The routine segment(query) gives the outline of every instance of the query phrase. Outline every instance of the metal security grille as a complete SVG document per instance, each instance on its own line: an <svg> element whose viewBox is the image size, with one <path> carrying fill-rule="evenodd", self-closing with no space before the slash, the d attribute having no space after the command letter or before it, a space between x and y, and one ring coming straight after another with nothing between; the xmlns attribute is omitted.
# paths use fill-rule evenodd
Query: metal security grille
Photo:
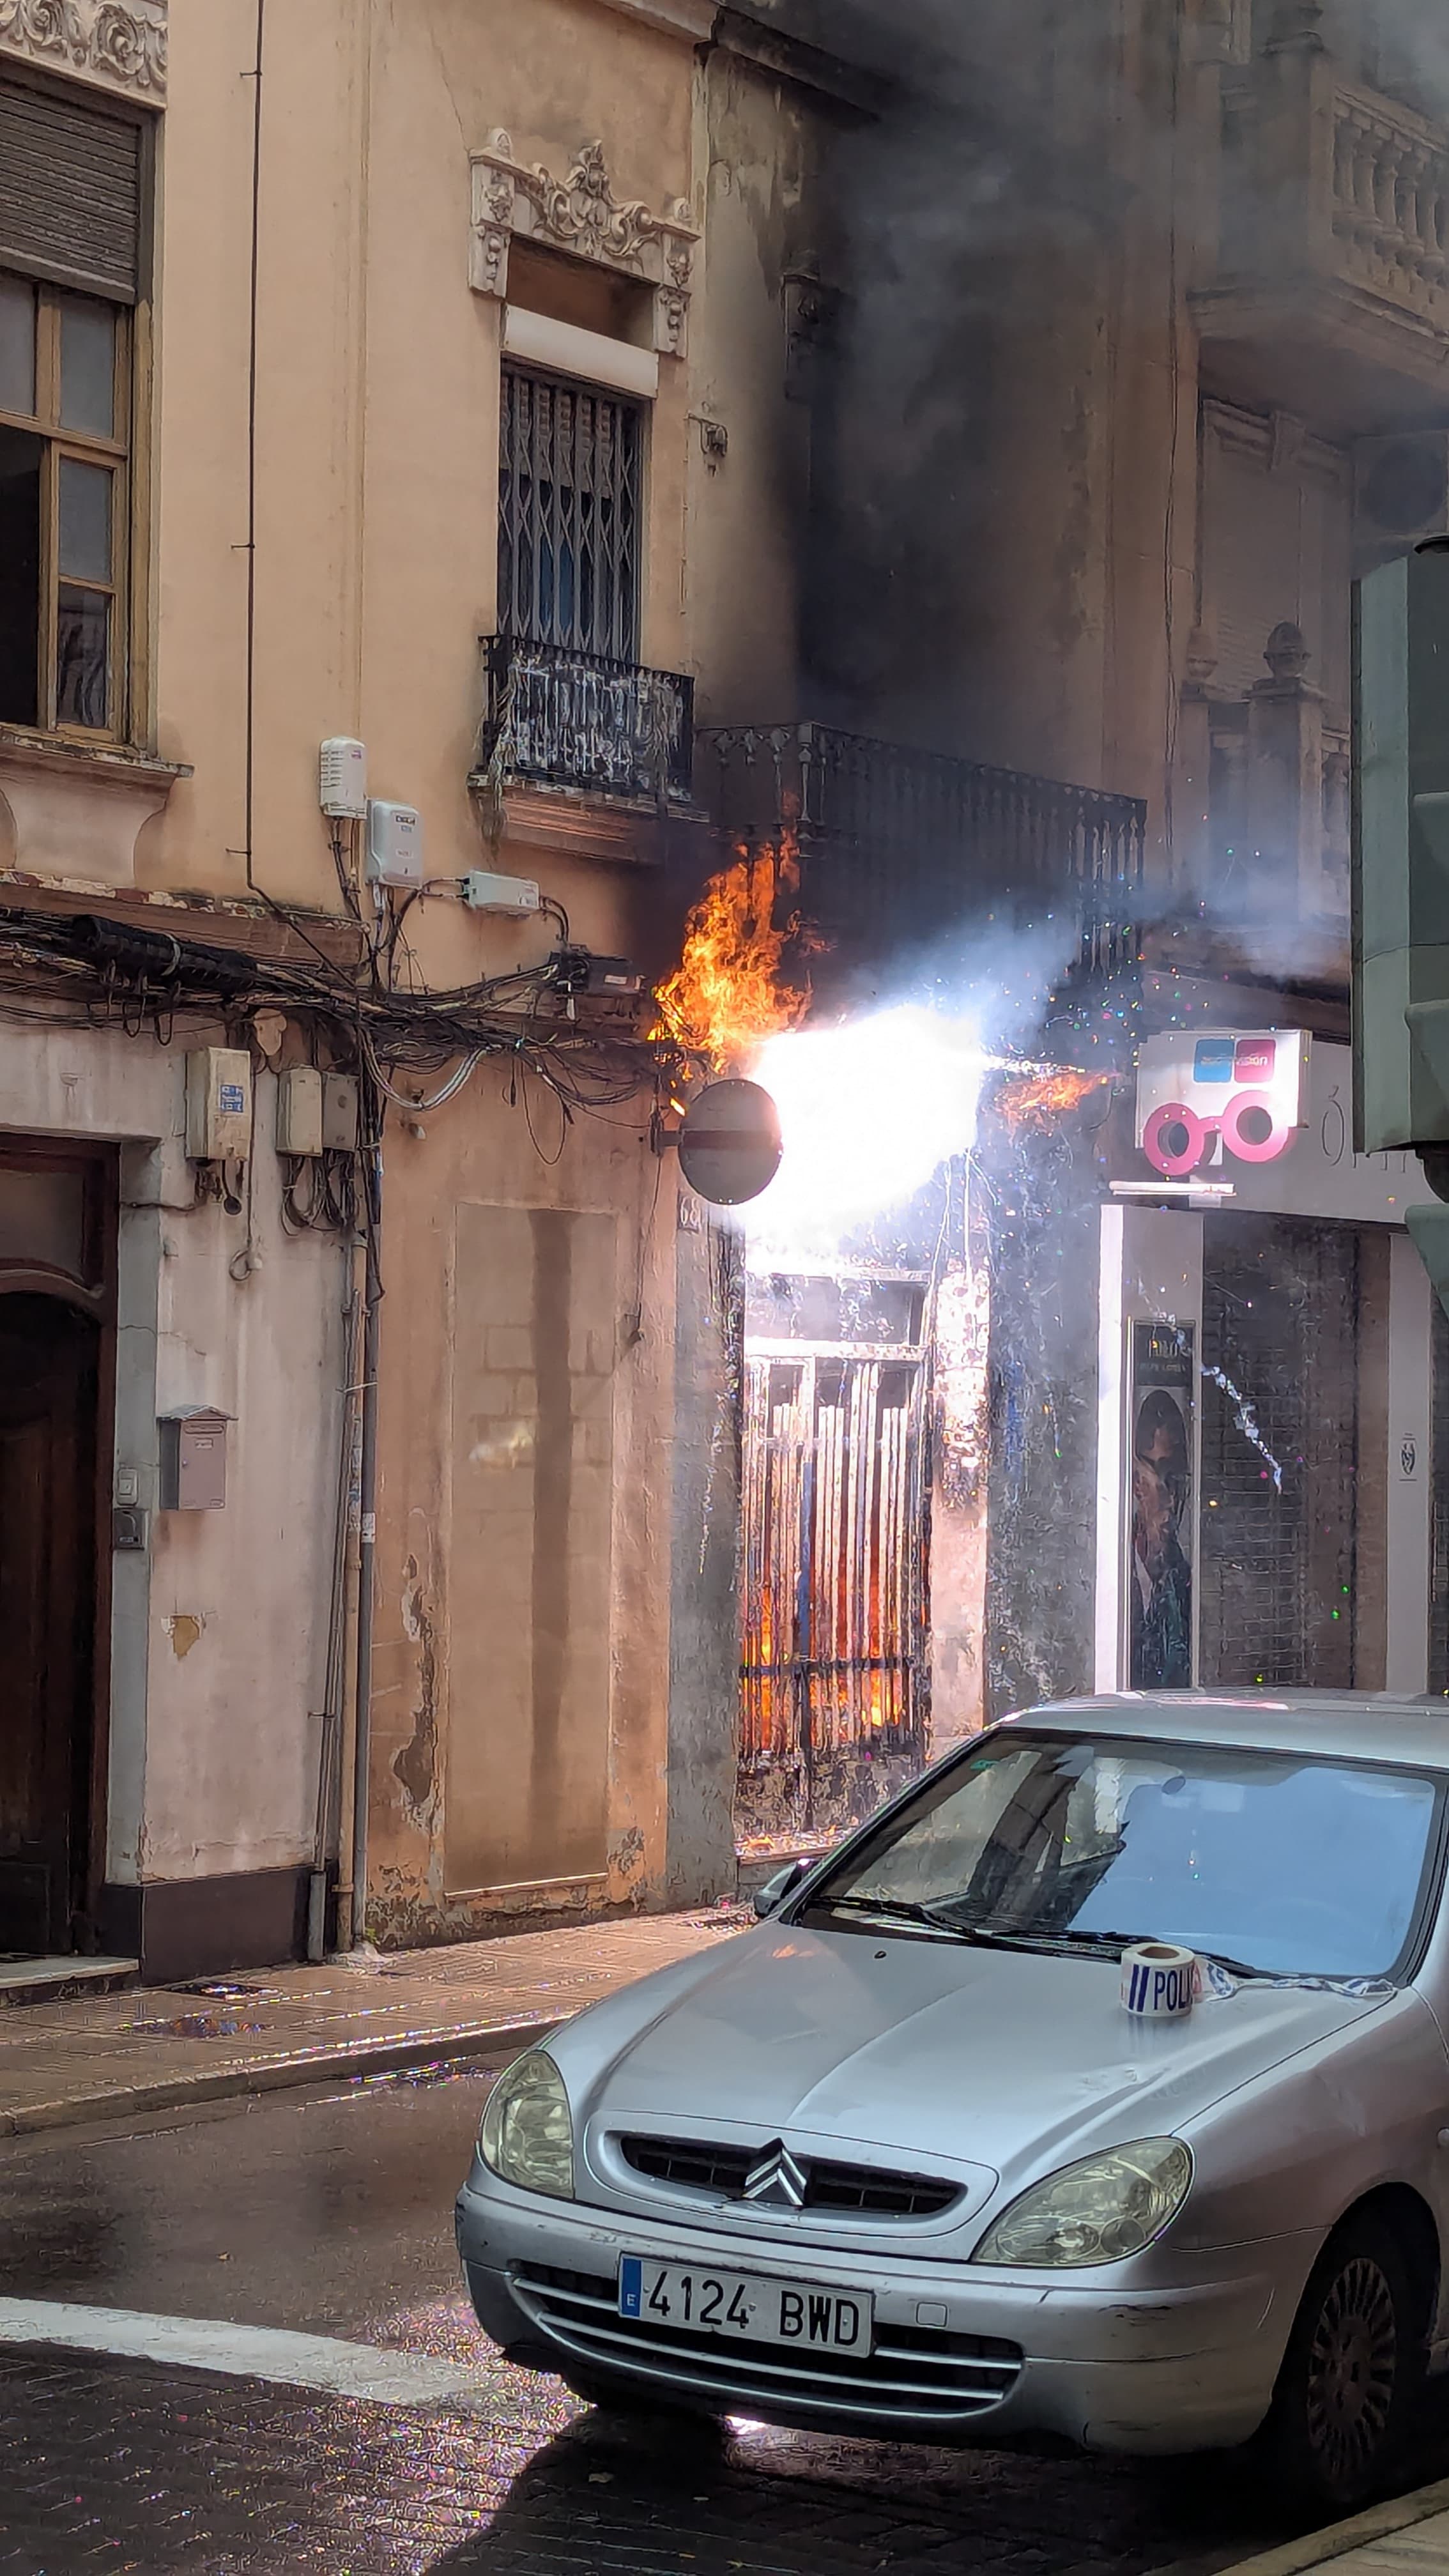
<svg viewBox="0 0 1449 2576"><path fill-rule="evenodd" d="M137 123L80 99L0 81L0 264L129 303L140 287L143 135Z"/></svg>
<svg viewBox="0 0 1449 2576"><path fill-rule="evenodd" d="M843 1822L861 1802L860 1764L888 1756L921 1758L928 1715L924 1363L804 1356L747 1361L744 1451L744 1616L741 1823L766 1831Z"/></svg>
<svg viewBox="0 0 1449 2576"><path fill-rule="evenodd" d="M504 635L628 662L638 660L642 409L618 396L541 377L507 365L503 370L499 518L499 626Z"/></svg>
<svg viewBox="0 0 1449 2576"><path fill-rule="evenodd" d="M1449 1696L1449 1323L1436 1295L1432 1301L1433 1365L1433 1466L1428 1688L1436 1694Z"/></svg>
<svg viewBox="0 0 1449 2576"><path fill-rule="evenodd" d="M1356 1506L1359 1242L1354 1229L1303 1222L1222 1217L1206 1220L1202 1364L1202 1508L1200 1520L1201 1678L1213 1685L1351 1686L1354 1679L1353 1579Z"/></svg>

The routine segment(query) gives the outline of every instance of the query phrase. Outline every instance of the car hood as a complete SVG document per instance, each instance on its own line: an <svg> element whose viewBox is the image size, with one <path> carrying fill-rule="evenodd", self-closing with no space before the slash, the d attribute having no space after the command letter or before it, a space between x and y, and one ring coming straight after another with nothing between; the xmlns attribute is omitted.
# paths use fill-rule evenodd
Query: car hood
<svg viewBox="0 0 1449 2576"><path fill-rule="evenodd" d="M686 1974L670 1969L600 2006L549 2043L594 2129L636 2126L659 2134L845 2140L1011 2172L1019 2165L1133 2137L1173 2131L1287 2057L1340 2032L1383 2002L1333 1991L1249 1982L1173 2023L1141 2023L1121 2007L1116 1959L1012 1953L909 1939L770 1926L731 1942Z"/></svg>

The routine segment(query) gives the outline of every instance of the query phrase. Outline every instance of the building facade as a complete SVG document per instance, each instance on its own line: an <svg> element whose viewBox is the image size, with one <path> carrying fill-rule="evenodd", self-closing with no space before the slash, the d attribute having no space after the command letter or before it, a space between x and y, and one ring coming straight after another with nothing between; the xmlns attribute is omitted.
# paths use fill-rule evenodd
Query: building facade
<svg viewBox="0 0 1449 2576"><path fill-rule="evenodd" d="M693 721L740 670L792 682L796 616L773 420L785 412L788 154L811 146L771 70L709 45L715 13L697 0L545 0L511 13L151 0L115 7L0 20L0 937L0 1329L6 1348L0 1550L11 1716L0 1766L0 1951L114 1956L162 1979L269 1961L364 1932L384 1944L717 1893L732 1883L737 1618L729 1261L658 1137L647 996L713 853L690 773Z"/></svg>
<svg viewBox="0 0 1449 2576"><path fill-rule="evenodd" d="M0 363L0 1571L13 1723L0 1750L0 1951L103 1954L181 1979L366 1935L388 1945L717 1895L734 1884L736 1824L767 1843L838 1824L938 1747L1025 1696L1151 1675L1444 1687L1445 1487L1434 1317L1400 1223L1413 1175L1354 1158L1346 1101L1351 574L1449 521L1449 107L1394 0L1136 0L1109 15L1047 1L914 17L802 0L535 0L504 14L338 0L76 2L1 20ZM887 1241L749 1271L666 1150L676 1066L645 1007L706 875L790 838L826 1010L981 971L1041 987L1034 1055L1083 1078L988 1085L979 1126Z"/></svg>
<svg viewBox="0 0 1449 2576"><path fill-rule="evenodd" d="M1035 1045L1098 1082L988 1096L945 1226L919 1229L915 1274L926 1303L914 1350L930 1386L928 1468L912 1544L926 1571L894 1649L925 1637L918 1737L937 1746L1031 1697L1140 1682L1443 1688L1442 1327L1401 1221L1423 1184L1410 1160L1354 1155L1348 1001L1352 579L1449 522L1444 255L1449 232L1449 67L1433 27L1396 0L1141 0L1114 12L1040 6L899 17L780 4L760 16L877 74L876 115L836 139L823 244L801 713L776 774L801 825L806 895L865 990L964 989L972 944L1022 980L1044 962L1053 994ZM800 1725L774 1762L804 1830ZM757 1352L792 1416L774 1326L762 1300Z"/></svg>

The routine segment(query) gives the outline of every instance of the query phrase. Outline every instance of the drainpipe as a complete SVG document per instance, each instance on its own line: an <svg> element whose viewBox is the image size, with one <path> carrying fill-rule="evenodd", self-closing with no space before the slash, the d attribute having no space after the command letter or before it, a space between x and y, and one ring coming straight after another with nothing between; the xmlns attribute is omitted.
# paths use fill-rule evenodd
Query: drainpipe
<svg viewBox="0 0 1449 2576"><path fill-rule="evenodd" d="M313 1860L309 1883L307 1958L314 1965L325 1959L330 1880L341 1853L345 1709L349 1680L350 1623L356 1624L349 1589L360 1455L358 1316L360 1309L356 1237L349 1236L345 1249L345 1292L342 1302L343 1365L340 1398L336 1508L324 1691L319 1730L318 1775Z"/></svg>
<svg viewBox="0 0 1449 2576"><path fill-rule="evenodd" d="M383 1293L380 1264L383 1102L369 1075L363 1073L359 1103L365 1140L362 1158L365 1246L361 1384L360 1527L359 1532L351 1866L351 1937L353 1948L364 1946L366 1934L374 1596L378 1390L379 1313Z"/></svg>

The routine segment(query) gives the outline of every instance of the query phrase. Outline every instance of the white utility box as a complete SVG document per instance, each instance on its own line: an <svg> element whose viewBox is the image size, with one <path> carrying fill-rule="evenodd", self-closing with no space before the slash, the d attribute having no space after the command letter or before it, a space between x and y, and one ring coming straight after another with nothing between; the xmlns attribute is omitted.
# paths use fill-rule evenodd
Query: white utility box
<svg viewBox="0 0 1449 2576"><path fill-rule="evenodd" d="M339 737L326 740L321 745L319 767L319 801L323 814L333 819L362 819L367 813L366 748L360 740Z"/></svg>
<svg viewBox="0 0 1449 2576"><path fill-rule="evenodd" d="M367 808L368 833L366 871L370 881L398 887L417 888L423 883L423 834L420 813L411 806L386 800L370 799Z"/></svg>
<svg viewBox="0 0 1449 2576"><path fill-rule="evenodd" d="M464 904L470 908L522 919L540 910L540 890L538 882L504 874L474 870L462 878L462 897Z"/></svg>
<svg viewBox="0 0 1449 2576"><path fill-rule="evenodd" d="M215 1047L192 1050L186 1056L186 1154L189 1159L203 1161L246 1160L251 1150L252 1098L252 1064L248 1051Z"/></svg>
<svg viewBox="0 0 1449 2576"><path fill-rule="evenodd" d="M323 1151L324 1084L321 1071L311 1066L296 1066L285 1069L278 1077L276 1131L276 1149L280 1155L314 1157Z"/></svg>

